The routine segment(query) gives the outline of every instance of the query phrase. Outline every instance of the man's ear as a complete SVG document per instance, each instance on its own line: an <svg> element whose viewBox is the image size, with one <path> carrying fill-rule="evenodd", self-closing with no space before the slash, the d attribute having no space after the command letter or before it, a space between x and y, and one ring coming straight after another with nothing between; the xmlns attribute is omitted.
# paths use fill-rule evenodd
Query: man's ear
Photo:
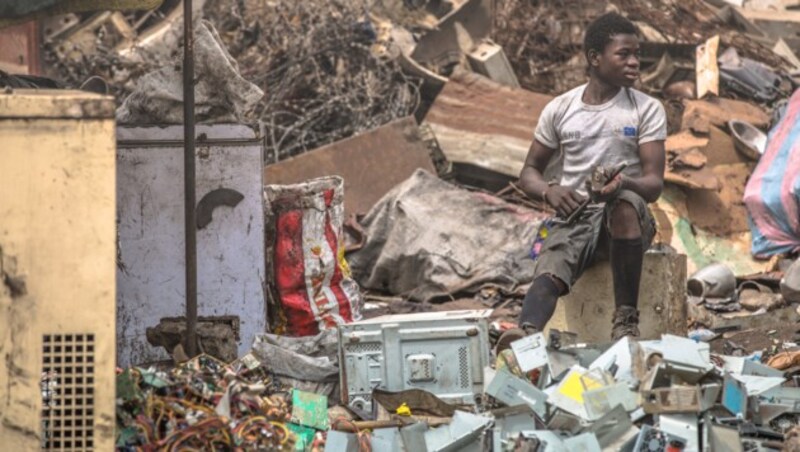
<svg viewBox="0 0 800 452"><path fill-rule="evenodd" d="M596 67L599 65L599 61L600 55L598 51L594 49L590 49L587 53L587 60L589 67Z"/></svg>

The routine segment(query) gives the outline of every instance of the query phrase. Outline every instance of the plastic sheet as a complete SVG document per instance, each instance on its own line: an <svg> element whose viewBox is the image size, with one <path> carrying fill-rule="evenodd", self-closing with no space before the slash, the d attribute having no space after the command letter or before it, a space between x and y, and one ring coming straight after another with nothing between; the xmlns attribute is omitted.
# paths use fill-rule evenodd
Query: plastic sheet
<svg viewBox="0 0 800 452"><path fill-rule="evenodd" d="M767 149L750 178L745 189L744 199L749 215L752 238L751 253L758 258L767 258L776 255L800 251L800 89L792 95L785 114L780 121L769 133Z"/></svg>

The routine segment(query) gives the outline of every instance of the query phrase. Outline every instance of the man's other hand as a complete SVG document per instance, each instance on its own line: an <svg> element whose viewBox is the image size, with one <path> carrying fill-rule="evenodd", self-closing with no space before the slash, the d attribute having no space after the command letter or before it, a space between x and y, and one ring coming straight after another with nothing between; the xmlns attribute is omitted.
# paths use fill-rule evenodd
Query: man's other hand
<svg viewBox="0 0 800 452"><path fill-rule="evenodd" d="M623 185L622 174L619 174L615 177L598 191L593 193L592 196L593 199L598 202L607 202L617 197L622 190Z"/></svg>
<svg viewBox="0 0 800 452"><path fill-rule="evenodd" d="M555 209L558 215L564 218L568 217L573 211L577 209L586 198L573 189L568 188L558 185L552 185L545 191L545 199L548 204Z"/></svg>

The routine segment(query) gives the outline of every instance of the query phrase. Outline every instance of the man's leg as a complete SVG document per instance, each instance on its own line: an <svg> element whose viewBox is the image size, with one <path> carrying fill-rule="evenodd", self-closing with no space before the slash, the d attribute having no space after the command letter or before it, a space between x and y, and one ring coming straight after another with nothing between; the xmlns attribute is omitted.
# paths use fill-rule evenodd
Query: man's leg
<svg viewBox="0 0 800 452"><path fill-rule="evenodd" d="M612 333L612 339L616 340L626 336L639 337L638 322L638 296L642 270L644 250L643 232L639 213L632 203L625 200L618 200L611 208L608 224L608 229L610 236L610 259L614 287L615 307L614 323Z"/></svg>
<svg viewBox="0 0 800 452"><path fill-rule="evenodd" d="M519 321L520 328L510 330L503 334L498 341L496 351L503 351L511 342L534 332L542 331L553 315L557 304L558 298L568 292L572 283L580 276L594 255L601 232L604 212L601 208L586 213L572 225L554 225L550 230L537 260L533 283L525 297Z"/></svg>
<svg viewBox="0 0 800 452"><path fill-rule="evenodd" d="M542 331L547 323L553 316L559 297L566 292L566 284L557 277L550 274L541 274L535 278L524 299L522 309L518 323L519 327L506 331L498 340L495 351L499 353L509 348L511 343L524 337Z"/></svg>
<svg viewBox="0 0 800 452"><path fill-rule="evenodd" d="M519 324L523 329L527 329L531 326L537 331L542 331L554 313L559 296L566 292L566 284L557 277L549 274L544 274L537 277L533 282L524 299Z"/></svg>

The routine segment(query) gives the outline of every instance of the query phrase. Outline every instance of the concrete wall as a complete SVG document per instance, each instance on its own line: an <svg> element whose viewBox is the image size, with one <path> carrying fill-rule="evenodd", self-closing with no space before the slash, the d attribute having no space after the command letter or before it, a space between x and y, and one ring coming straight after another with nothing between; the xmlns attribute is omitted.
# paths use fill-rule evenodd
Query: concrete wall
<svg viewBox="0 0 800 452"><path fill-rule="evenodd" d="M681 335L686 333L686 303L685 299L686 273L686 256L681 254L647 253L645 256L639 298L641 339L657 339L664 333L668 333ZM606 342L611 340L611 331L614 308L614 295L610 264L605 260L588 269L575 285L571 293L560 299L553 318L548 325L549 329L567 330L578 334L581 340L593 342Z"/></svg>
<svg viewBox="0 0 800 452"><path fill-rule="evenodd" d="M81 368L84 375L91 375L95 382L84 382L94 388L93 413L94 435L93 447L97 450L112 450L114 446L115 373L114 358L115 336L115 156L113 98L76 92L41 90L0 94L0 272L0 441L3 451L39 450L42 445L42 394L40 384L43 368L44 335L57 335L61 338L93 335L93 363ZM61 396L66 385L63 373L56 378ZM62 396L57 401L60 407L66 407Z"/></svg>

